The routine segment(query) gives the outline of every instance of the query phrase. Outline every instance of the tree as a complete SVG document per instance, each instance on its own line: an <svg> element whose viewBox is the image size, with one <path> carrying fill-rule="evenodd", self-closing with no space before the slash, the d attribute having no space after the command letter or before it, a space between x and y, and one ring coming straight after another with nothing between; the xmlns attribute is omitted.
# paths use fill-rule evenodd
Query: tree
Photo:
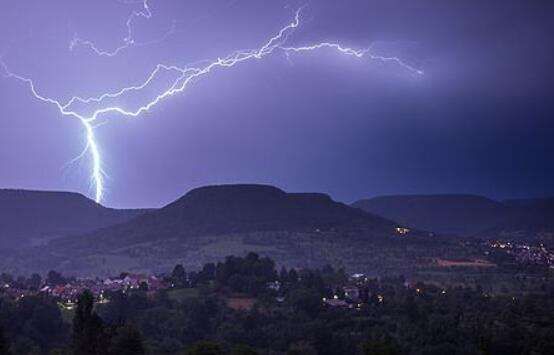
<svg viewBox="0 0 554 355"><path fill-rule="evenodd" d="M171 277L171 281L174 287L179 288L183 288L186 286L187 280L186 276L186 272L184 268L181 264L177 264L179 265L176 265L172 272Z"/></svg>
<svg viewBox="0 0 554 355"><path fill-rule="evenodd" d="M128 324L121 327L117 328L116 333L111 342L110 353L116 355L138 355L145 354L145 351L143 343L143 338L140 332L132 325Z"/></svg>
<svg viewBox="0 0 554 355"><path fill-rule="evenodd" d="M304 341L300 341L302 342L292 343L287 353L287 355L316 355L317 351L312 345L307 342Z"/></svg>
<svg viewBox="0 0 554 355"><path fill-rule="evenodd" d="M288 280L289 274L285 266L282 266L282 267L279 274L279 278L282 283L286 283Z"/></svg>
<svg viewBox="0 0 554 355"><path fill-rule="evenodd" d="M118 291L107 291L104 295L110 302L106 304L102 307L98 309L99 314L104 322L109 325L120 325L124 324L131 313L130 305L128 298L128 293L124 293L120 290Z"/></svg>
<svg viewBox="0 0 554 355"><path fill-rule="evenodd" d="M40 287L42 283L42 279L40 275L35 273L31 275L31 276L28 280L28 282L27 282L30 289L34 290L38 290Z"/></svg>
<svg viewBox="0 0 554 355"><path fill-rule="evenodd" d="M297 271L293 268L292 267L289 271L289 275L288 278L289 282L294 283L296 283L299 279L299 277Z"/></svg>
<svg viewBox="0 0 554 355"><path fill-rule="evenodd" d="M198 273L197 278L197 282L201 284L207 284L211 281L215 280L216 274L216 265L213 263L208 263L206 264L205 264L202 270Z"/></svg>
<svg viewBox="0 0 554 355"><path fill-rule="evenodd" d="M3 328L0 327L0 354L9 354L9 346L7 341L4 336Z"/></svg>
<svg viewBox="0 0 554 355"><path fill-rule="evenodd" d="M258 352L257 352L253 349L250 347L246 345L238 345L232 348L230 355L258 355Z"/></svg>
<svg viewBox="0 0 554 355"><path fill-rule="evenodd" d="M148 283L144 281L141 281L139 285L139 290L142 291L147 292L149 289Z"/></svg>
<svg viewBox="0 0 554 355"><path fill-rule="evenodd" d="M18 276L16 280L13 285L17 288L25 288L27 284L27 280L26 280L25 276Z"/></svg>
<svg viewBox="0 0 554 355"><path fill-rule="evenodd" d="M265 291L267 283L277 280L277 275L274 262L270 259L265 257L261 259L256 253L250 253L245 257L228 256L223 263L218 263L216 270L216 280L219 286L230 287L233 292L245 292L253 295L257 295Z"/></svg>
<svg viewBox="0 0 554 355"><path fill-rule="evenodd" d="M287 301L293 309L297 312L304 312L310 316L315 317L320 311L322 307L321 297L317 293L312 290L304 288L299 288L301 289L296 289L290 292Z"/></svg>
<svg viewBox="0 0 554 355"><path fill-rule="evenodd" d="M87 290L79 297L78 304L73 321L73 346L75 354L90 355L106 354L108 348L109 340L107 332L105 332L104 325L101 319L93 310L94 296Z"/></svg>
<svg viewBox="0 0 554 355"><path fill-rule="evenodd" d="M39 346L42 352L46 352L54 346L63 343L67 337L66 327L63 321L60 310L56 303L51 299L47 297L35 296L27 296L16 302L16 308L21 328L20 334L24 334L35 344Z"/></svg>
<svg viewBox="0 0 554 355"><path fill-rule="evenodd" d="M224 351L222 347L219 343L208 341L202 341L195 344L187 351L186 355L223 355Z"/></svg>
<svg viewBox="0 0 554 355"><path fill-rule="evenodd" d="M5 284L9 284L13 283L14 280L12 275L6 273L2 273L0 276L0 280Z"/></svg>
<svg viewBox="0 0 554 355"><path fill-rule="evenodd" d="M361 353L364 355L396 355L400 353L396 347L390 341L384 340L369 340L361 344Z"/></svg>
<svg viewBox="0 0 554 355"><path fill-rule="evenodd" d="M66 281L64 277L59 273L53 270L52 270L48 272L47 277L46 283L51 286L54 286L66 284Z"/></svg>
<svg viewBox="0 0 554 355"><path fill-rule="evenodd" d="M248 281L245 277L240 274L234 274L228 278L226 282L227 286L229 286L233 292L246 292L248 287Z"/></svg>
<svg viewBox="0 0 554 355"><path fill-rule="evenodd" d="M19 337L14 340L10 346L9 353L15 354L19 354L38 355L42 353L40 347L37 345L30 339L26 337Z"/></svg>

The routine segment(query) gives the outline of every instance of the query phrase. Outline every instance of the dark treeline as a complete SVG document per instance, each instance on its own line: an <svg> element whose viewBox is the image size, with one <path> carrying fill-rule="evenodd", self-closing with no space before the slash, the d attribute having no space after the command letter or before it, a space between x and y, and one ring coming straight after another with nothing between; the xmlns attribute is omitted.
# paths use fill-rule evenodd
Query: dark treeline
<svg viewBox="0 0 554 355"><path fill-rule="evenodd" d="M48 273L44 279L38 274L34 273L30 276L28 278L24 276L14 277L8 273L4 273L0 274L0 283L9 285L14 288L20 289L24 289L34 291L38 291L42 285L51 285L49 286L61 285L73 280L75 278L64 278L61 274L53 270Z"/></svg>
<svg viewBox="0 0 554 355"><path fill-rule="evenodd" d="M167 278L174 287L154 293L145 285L138 289L108 293L106 297L109 302L97 303L91 293L85 292L80 297L76 308L69 314L64 314L57 302L49 296L39 294L15 300L4 296L0 298L0 354L25 354L213 354L430 354L554 354L554 288L549 285L543 294L530 294L524 297L490 296L478 288L440 288L427 284L406 285L403 278L350 280L343 271L327 267L320 270L276 269L273 261L252 253L244 257L228 257L224 262L207 264L198 272L188 272L178 264ZM356 287L360 292L355 302L347 298L345 286ZM239 309L232 301L247 305Z"/></svg>

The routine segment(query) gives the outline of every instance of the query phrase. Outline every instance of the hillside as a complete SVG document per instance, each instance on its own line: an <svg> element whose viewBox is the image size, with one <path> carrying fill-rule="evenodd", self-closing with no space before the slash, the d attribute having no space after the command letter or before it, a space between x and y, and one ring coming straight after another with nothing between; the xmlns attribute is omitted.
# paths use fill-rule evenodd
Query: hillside
<svg viewBox="0 0 554 355"><path fill-rule="evenodd" d="M502 203L484 197L472 195L400 195L398 196L382 196L355 202L353 206L375 214L415 228L426 230L441 234L464 236L470 236L492 228L509 219L514 210Z"/></svg>
<svg viewBox="0 0 554 355"><path fill-rule="evenodd" d="M82 241L94 240L95 244L101 244L118 247L145 242L168 239L184 239L192 237L267 231L309 232L342 229L361 229L381 234L391 233L395 227L393 222L334 201L326 194L306 193L287 193L275 187L264 185L221 185L203 187L192 190L179 199L158 210L152 211L126 223L109 228L103 229L77 239L63 239L60 243L78 243Z"/></svg>
<svg viewBox="0 0 554 355"><path fill-rule="evenodd" d="M420 245L418 240L427 236L414 230L410 232L410 238L399 238L395 229L396 223L335 201L326 195L314 193L287 193L275 187L263 185L224 185L204 187L192 190L179 199L160 209L150 211L127 222L86 233L55 239L43 248L29 248L16 255L10 255L3 264L15 273L23 274L38 270L43 272L54 269L77 275L113 275L122 271L151 272L162 272L181 262L187 269L194 269L206 262L221 259L230 254L240 255L250 251L273 257L281 263L298 267L307 267L332 263L340 263L354 270L371 270L388 269L392 265L403 270L413 265L403 262L407 243ZM378 247L391 244L398 244L394 252ZM367 259L372 255L378 255L377 259Z"/></svg>
<svg viewBox="0 0 554 355"><path fill-rule="evenodd" d="M518 239L539 239L554 242L554 198L544 198L542 199L529 199L507 200L502 202L512 210L512 216L490 229L485 232L491 235L511 236Z"/></svg>
<svg viewBox="0 0 554 355"><path fill-rule="evenodd" d="M0 189L0 247L17 247L34 243L39 243L45 240L66 235L87 233L97 229L124 222L142 213L142 210L117 210L104 207L80 194L67 192L54 192Z"/></svg>

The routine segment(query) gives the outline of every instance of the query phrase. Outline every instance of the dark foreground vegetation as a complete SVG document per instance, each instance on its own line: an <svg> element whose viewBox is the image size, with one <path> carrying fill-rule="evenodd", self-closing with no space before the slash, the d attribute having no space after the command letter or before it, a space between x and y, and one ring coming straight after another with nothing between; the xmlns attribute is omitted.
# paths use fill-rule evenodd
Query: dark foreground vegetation
<svg viewBox="0 0 554 355"><path fill-rule="evenodd" d="M219 264L206 264L201 271L188 273L179 265L165 278L173 287L153 292L146 285L106 294L100 299L87 291L78 296L77 304L72 307L50 295L38 292L34 295L14 298L4 293L0 299L0 354L362 354L554 354L554 285L548 278L544 279L540 291L516 296L486 293L480 286L443 288L422 283L411 284L402 278L372 279L362 275L348 276L342 271L327 267L317 270L276 269L273 261L252 253L244 257L229 257Z"/></svg>

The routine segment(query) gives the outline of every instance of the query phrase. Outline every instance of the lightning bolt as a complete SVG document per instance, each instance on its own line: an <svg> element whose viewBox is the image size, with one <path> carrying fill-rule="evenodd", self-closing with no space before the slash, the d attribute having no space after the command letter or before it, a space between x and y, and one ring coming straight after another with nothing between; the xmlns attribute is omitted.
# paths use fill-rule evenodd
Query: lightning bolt
<svg viewBox="0 0 554 355"><path fill-rule="evenodd" d="M122 3L128 4L141 3L143 8L139 11L133 11L126 20L125 25L127 34L123 39L123 44L110 51L108 50L100 49L93 41L82 39L76 33L69 44L69 50L72 51L77 47L83 47L87 48L97 55L104 57L115 57L123 51L132 47L141 47L163 42L170 36L176 32L176 24L174 20L172 25L166 33L158 39L145 42L137 42L133 32L134 22L138 19L143 19L148 20L152 18L152 12L148 0L134 2L128 1Z"/></svg>
<svg viewBox="0 0 554 355"><path fill-rule="evenodd" d="M102 168L102 161L99 148L95 138L93 122L93 118L88 118L72 111L68 111L65 105L59 101L39 94L35 87L33 80L10 72L7 66L0 57L0 65L4 72L4 77L15 79L27 84L33 96L38 100L42 102L52 104L56 106L61 114L65 116L71 116L79 120L85 129L86 144L85 149L79 156L84 156L85 152L89 152L92 159L92 182L95 188L95 201L99 203L102 200L104 188L104 180L105 174Z"/></svg>
<svg viewBox="0 0 554 355"><path fill-rule="evenodd" d="M318 49L327 48L334 49L343 54L353 56L360 58L366 56L373 60L384 62L392 62L404 68L410 72L419 75L423 75L424 71L411 66L400 58L395 56L385 56L373 54L371 52L371 48L360 50L344 47L337 43L322 42L318 44L300 47L279 47L287 53L295 52L296 53L308 51L313 51Z"/></svg>
<svg viewBox="0 0 554 355"><path fill-rule="evenodd" d="M334 50L340 54L352 56L360 59L366 57L373 61L390 62L403 68L413 75L423 75L423 71L408 64L399 58L382 56L371 53L371 47L366 49L355 49L344 47L338 43L324 42L307 46L285 46L286 42L295 29L300 26L300 14L302 9L299 9L291 22L282 28L257 49L240 51L236 51L227 56L210 61L205 61L199 64L183 67L158 64L150 73L142 83L126 87L114 92L107 92L100 95L86 98L75 96L65 103L55 99L40 94L32 79L11 72L0 57L0 64L6 77L18 80L26 84L29 88L32 95L39 101L54 105L63 116L72 117L80 121L85 131L86 145L81 157L87 152L92 160L91 177L95 192L95 201L101 203L104 193L104 187L105 173L102 168L102 155L95 137L94 130L96 123L101 116L110 113L115 113L125 117L137 117L151 109L164 100L187 89L194 81L203 77L217 69L228 69L245 62L262 59L277 51L282 51L286 54L314 51L326 48ZM171 73L175 75L170 85L164 91L157 93L153 99L133 108L127 108L112 104L111 102L126 95L146 90L163 73ZM143 0L144 11L133 13L127 21L128 35L125 41L125 45L132 45L132 25L133 19L139 16L147 17L151 16L147 0ZM117 50L110 52L97 51L101 55L114 55L118 54Z"/></svg>

